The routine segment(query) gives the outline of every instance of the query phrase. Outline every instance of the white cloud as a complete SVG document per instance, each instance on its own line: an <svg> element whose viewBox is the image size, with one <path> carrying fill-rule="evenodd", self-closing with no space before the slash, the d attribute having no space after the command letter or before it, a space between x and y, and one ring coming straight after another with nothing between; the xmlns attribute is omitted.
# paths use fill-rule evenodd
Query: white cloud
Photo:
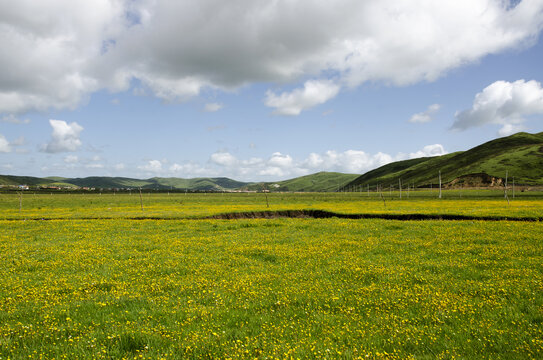
<svg viewBox="0 0 543 360"><path fill-rule="evenodd" d="M471 109L464 110L455 114L456 119L452 126L453 129L460 130L465 130L472 127L481 126L487 124L495 124L502 125L502 129L498 131L500 135L508 135L523 128L522 124L525 120L526 116L537 114L543 114L543 89L540 83L534 80L527 81L523 80L518 80L514 82L497 81L488 86L481 92L476 95Z"/></svg>
<svg viewBox="0 0 543 360"><path fill-rule="evenodd" d="M412 115L408 122L415 123L424 123L429 122L433 120L433 116L438 112L440 108L440 104L431 104L426 111Z"/></svg>
<svg viewBox="0 0 543 360"><path fill-rule="evenodd" d="M53 129L50 142L42 147L42 151L49 153L70 152L76 151L82 144L82 143L79 137L83 129L80 125L74 122L69 124L64 121L52 119L48 121Z"/></svg>
<svg viewBox="0 0 543 360"><path fill-rule="evenodd" d="M22 136L10 142L1 134L0 135L0 153L8 153L12 152L12 148L22 146L26 144L26 139ZM27 153L27 150L23 149L16 149L15 151L20 154Z"/></svg>
<svg viewBox="0 0 543 360"><path fill-rule="evenodd" d="M126 167L124 163L117 163L116 165L115 163L114 169L118 171L121 171L125 169Z"/></svg>
<svg viewBox="0 0 543 360"><path fill-rule="evenodd" d="M302 163L304 166L312 171L319 171L323 170L330 171L335 171L351 173L361 173L386 164L393 161L393 157L389 155L380 152L373 155L367 153L363 151L355 150L348 150L344 152L339 152L332 150L330 150L322 154L311 153L306 160Z"/></svg>
<svg viewBox="0 0 543 360"><path fill-rule="evenodd" d="M104 44L118 35L124 24L123 18L125 13L122 1L98 0L90 2L82 0L33 1L29 0L22 0L14 2L2 2L0 9L2 20L0 24L0 46L2 50L0 57L0 69L7 69L0 72L0 113L22 113L33 110L75 108L87 95L100 87L100 81L92 73L94 64L106 48Z"/></svg>
<svg viewBox="0 0 543 360"><path fill-rule="evenodd" d="M205 103L204 110L206 112L215 112L223 108L223 104L217 103L207 103L206 105Z"/></svg>
<svg viewBox="0 0 543 360"><path fill-rule="evenodd" d="M292 166L293 164L293 160L291 156L289 155L284 155L279 152L275 152L268 161L268 165L275 167L283 168L287 168Z"/></svg>
<svg viewBox="0 0 543 360"><path fill-rule="evenodd" d="M10 144L5 137L1 134L0 135L0 153L8 153L12 151Z"/></svg>
<svg viewBox="0 0 543 360"><path fill-rule="evenodd" d="M162 162L159 160L150 160L144 165L138 166L138 169L148 172L153 173L158 173L162 172Z"/></svg>
<svg viewBox="0 0 543 360"><path fill-rule="evenodd" d="M448 153L441 144L432 144L434 145L430 145L424 146L424 148L423 149L413 153L410 153L409 156L410 159L424 157L440 156Z"/></svg>
<svg viewBox="0 0 543 360"><path fill-rule="evenodd" d="M22 136L19 137L11 142L10 144L13 146L22 146L26 144L26 139Z"/></svg>
<svg viewBox="0 0 543 360"><path fill-rule="evenodd" d="M210 158L211 161L216 164L222 166L233 166L237 164L237 160L234 156L227 152L216 152L218 153L213 153Z"/></svg>
<svg viewBox="0 0 543 360"><path fill-rule="evenodd" d="M30 123L30 120L28 119L21 119L17 117L13 114L3 116L0 120L0 122L6 123L19 124L26 124Z"/></svg>
<svg viewBox="0 0 543 360"><path fill-rule="evenodd" d="M304 175L321 171L334 171L348 173L356 173L360 174L395 161L404 160L413 158L443 155L447 153L441 144L426 145L421 150L408 154L400 153L393 155L380 152L371 154L358 150L349 150L342 152L330 150L320 154L311 152L305 159L295 159L289 155L278 152L274 153L267 159L258 158L240 159L227 152L220 152L210 155L211 163L220 167L213 173L232 177L237 179L254 180L261 178L276 180Z"/></svg>
<svg viewBox="0 0 543 360"><path fill-rule="evenodd" d="M498 135L503 137L504 136L508 136L521 131L525 130L524 126L520 124L516 125L517 124L504 124L500 130L498 131Z"/></svg>
<svg viewBox="0 0 543 360"><path fill-rule="evenodd" d="M169 171L173 174L171 175L180 176L186 178L197 177L201 176L206 177L213 176L221 174L214 169L204 167L198 164L193 163L189 163L181 164L174 163L169 167Z"/></svg>
<svg viewBox="0 0 543 360"><path fill-rule="evenodd" d="M65 157L64 160L65 163L72 164L77 163L79 159L78 156L74 155L69 155Z"/></svg>
<svg viewBox="0 0 543 360"><path fill-rule="evenodd" d="M543 1L525 0L513 6L505 0L409 1L384 0L292 1L238 0L230 2L216 0L184 1L150 0L130 1L108 0L69 0L45 1L20 0L1 3L0 46L0 80L0 113L18 114L34 110L74 108L95 91L106 88L114 92L128 90L134 82L139 92L146 92L168 101L183 101L201 93L204 88L228 91L256 82L292 83L305 79L318 79L332 73L337 85L322 86L315 94L309 94L308 83L303 88L278 95L268 91L266 103L275 108L277 113L292 115L330 99L344 86L355 87L368 81L399 85L435 80L449 70L475 62L487 55L534 44L543 25Z"/></svg>
<svg viewBox="0 0 543 360"><path fill-rule="evenodd" d="M277 95L271 91L266 92L265 106L276 108L274 112L275 114L284 115L299 115L302 111L313 107L320 104L324 103L337 95L340 89L338 85L330 81L318 80L320 81L307 81L302 89L298 88L289 93L290 92L284 92L279 95Z"/></svg>

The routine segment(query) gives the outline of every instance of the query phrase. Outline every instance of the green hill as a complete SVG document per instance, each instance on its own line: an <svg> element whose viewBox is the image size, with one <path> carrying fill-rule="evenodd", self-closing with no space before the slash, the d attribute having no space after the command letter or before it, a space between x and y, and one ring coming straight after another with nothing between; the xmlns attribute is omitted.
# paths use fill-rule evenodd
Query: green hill
<svg viewBox="0 0 543 360"><path fill-rule="evenodd" d="M209 190L232 190L246 185L249 183L240 182L226 178L194 178L190 179L174 178L163 178L157 177L143 180L130 178L118 177L88 177L84 178L64 179L64 183L70 183L82 187L107 188L137 188L163 190Z"/></svg>
<svg viewBox="0 0 543 360"><path fill-rule="evenodd" d="M0 175L0 185L26 185L31 186L48 185L53 183L57 180L43 178L24 176Z"/></svg>
<svg viewBox="0 0 543 360"><path fill-rule="evenodd" d="M418 187L425 187L438 184L438 175L441 170L442 183L451 186L490 186L502 184L507 172L510 182L513 176L517 184L530 185L543 185L543 133L531 134L522 132L510 136L496 139L483 144L466 151L449 154L441 156L413 159L388 164L358 177L346 185L343 189L381 185L385 187L393 186L397 187L399 179L405 184L413 184Z"/></svg>
<svg viewBox="0 0 543 360"><path fill-rule="evenodd" d="M193 178L189 179L175 178L156 178L148 179L148 181L152 181L155 187L159 189L178 189L201 190L217 191L226 190L233 190L247 185L250 183L237 181L223 177L219 177L217 178Z"/></svg>
<svg viewBox="0 0 543 360"><path fill-rule="evenodd" d="M334 172L321 172L278 182L269 182L251 185L247 188L251 190L260 190L263 188L269 189L271 191L283 191L306 192L325 192L336 191L341 187L358 177L356 174L346 174Z"/></svg>

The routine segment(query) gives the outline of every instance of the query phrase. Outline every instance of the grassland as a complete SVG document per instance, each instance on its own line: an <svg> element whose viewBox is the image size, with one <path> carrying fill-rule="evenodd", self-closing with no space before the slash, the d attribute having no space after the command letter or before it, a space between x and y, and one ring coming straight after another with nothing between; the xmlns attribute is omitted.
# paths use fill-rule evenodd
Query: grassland
<svg viewBox="0 0 543 360"><path fill-rule="evenodd" d="M398 192L383 192L383 198L376 192L346 193L250 193L246 194L242 193L199 193L195 194L143 192L141 200L138 193L116 193L92 194L80 193L50 194L26 192L22 195L22 211L20 211L20 200L17 194L0 194L0 219L49 219L114 218L156 218L179 219L202 217L233 212L291 210L324 210L342 214L450 214L480 216L505 216L538 219L543 217L543 192L517 192L514 199L509 192L510 202L505 201L503 190L472 190L468 191L452 190L445 192L441 200L437 199L438 191L403 191L401 200ZM142 202L144 210L140 210Z"/></svg>
<svg viewBox="0 0 543 360"><path fill-rule="evenodd" d="M23 195L23 210L19 212L19 198L14 194L0 196L0 359L225 358L241 359L290 358L374 359L385 358L445 359L460 358L522 359L543 357L543 229L540 221L413 221L325 219L252 219L229 221L196 218L225 212L291 209L322 209L343 213L379 212L507 214L537 218L543 216L541 194L521 193L508 205L501 192L447 192L440 202L433 193L421 192L400 200L390 193L386 205L374 194L268 194L268 209L264 194L143 194L144 212L140 211L139 195L69 195Z"/></svg>

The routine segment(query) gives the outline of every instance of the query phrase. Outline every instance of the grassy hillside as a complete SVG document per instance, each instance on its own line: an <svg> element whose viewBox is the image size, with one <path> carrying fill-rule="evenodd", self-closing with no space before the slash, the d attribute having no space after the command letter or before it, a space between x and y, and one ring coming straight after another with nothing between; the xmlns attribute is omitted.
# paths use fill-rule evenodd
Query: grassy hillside
<svg viewBox="0 0 543 360"><path fill-rule="evenodd" d="M294 191L298 192L302 191L311 192L322 192L337 191L337 189L343 186L359 176L355 174L346 174L334 172L320 172L318 173L304 176L292 179L276 182L271 182L249 186L249 189L255 190L259 190L264 187L272 191Z"/></svg>
<svg viewBox="0 0 543 360"><path fill-rule="evenodd" d="M54 183L56 180L51 179L34 177L26 176L18 176L4 175L0 175L0 185L26 185L30 186L47 185Z"/></svg>
<svg viewBox="0 0 543 360"><path fill-rule="evenodd" d="M85 178L79 178L65 179L64 182L70 183L82 187L109 188L129 188L144 187L151 184L151 182L147 180L141 180L129 178L119 177L87 177Z"/></svg>
<svg viewBox="0 0 543 360"><path fill-rule="evenodd" d="M210 190L233 190L248 185L249 183L237 181L223 177L217 178L194 178L190 179L172 178L153 178L148 180L153 182L155 187L162 189L177 189Z"/></svg>
<svg viewBox="0 0 543 360"><path fill-rule="evenodd" d="M449 154L442 156L408 160L389 164L369 172L357 178L345 186L345 188L381 184L386 187L391 185L397 187L400 177L403 184L414 184L416 186L438 185L438 174L440 170L443 184L454 184L459 186L463 184L476 185L500 185L508 172L510 181L514 176L516 184L533 185L543 185L543 133L531 134L521 132L510 136L493 140L466 151Z"/></svg>

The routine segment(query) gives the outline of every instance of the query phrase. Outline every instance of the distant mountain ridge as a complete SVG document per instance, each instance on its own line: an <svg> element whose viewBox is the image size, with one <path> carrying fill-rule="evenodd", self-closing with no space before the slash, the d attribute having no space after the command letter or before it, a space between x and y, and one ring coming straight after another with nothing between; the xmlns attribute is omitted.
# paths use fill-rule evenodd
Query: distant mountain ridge
<svg viewBox="0 0 543 360"><path fill-rule="evenodd" d="M81 178L69 178L53 177L43 178L22 176L0 175L0 184L5 185L23 185L48 187L55 186L62 187L85 188L122 189L134 189L138 188L160 190L173 190L210 191L235 190L251 184L247 182L242 182L223 177L211 178L193 178L189 179L175 178L163 178L157 177L146 179L138 179L122 177L100 177L96 176Z"/></svg>
<svg viewBox="0 0 543 360"><path fill-rule="evenodd" d="M376 185L397 187L400 181L406 186L428 187L438 185L438 173L441 172L442 182L446 187L463 186L469 187L490 186L498 186L502 184L507 172L510 182L514 177L516 184L529 185L543 185L543 132L535 134L522 132L513 135L492 140L466 151L457 152L441 156L412 159L390 163L361 175L332 172L322 172L281 181L256 183L236 181L225 177L184 179L155 177L147 179L137 179L122 177L94 177L76 178L52 177L43 178L23 176L0 175L0 185L57 186L55 187L121 189L134 188L161 190L217 191L250 190L331 192L340 190L365 189L368 185L374 190Z"/></svg>

